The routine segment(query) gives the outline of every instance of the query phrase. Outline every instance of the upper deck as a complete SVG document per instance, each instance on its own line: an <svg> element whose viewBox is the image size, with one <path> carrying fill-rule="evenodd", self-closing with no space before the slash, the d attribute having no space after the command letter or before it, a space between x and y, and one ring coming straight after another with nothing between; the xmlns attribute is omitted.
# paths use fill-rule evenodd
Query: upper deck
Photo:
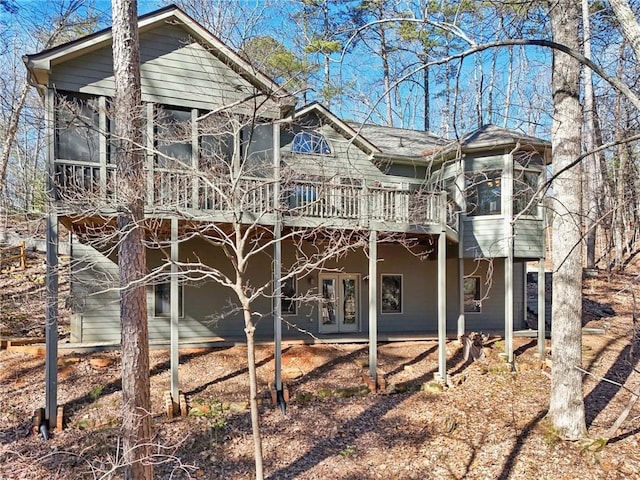
<svg viewBox="0 0 640 480"><path fill-rule="evenodd" d="M445 231L451 239L457 239L456 207L448 200L445 192L427 191L419 185L388 182L383 186L374 186L361 183L341 184L332 179L316 180L288 178L277 181L272 177L243 176L233 180L229 177L213 177L205 172L160 168L150 163L146 170L146 215L150 218L173 216L204 222L239 222L245 224L273 225L279 213L284 226L314 228L374 229L378 231L435 234ZM54 175L58 205L62 214L77 214L80 207L104 215L113 215L117 212L118 184L115 165L55 160Z"/></svg>

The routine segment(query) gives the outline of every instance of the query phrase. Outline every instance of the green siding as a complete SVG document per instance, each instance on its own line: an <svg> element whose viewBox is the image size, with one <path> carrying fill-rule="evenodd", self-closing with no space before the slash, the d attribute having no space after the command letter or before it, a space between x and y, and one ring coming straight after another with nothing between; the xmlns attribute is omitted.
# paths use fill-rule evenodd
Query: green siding
<svg viewBox="0 0 640 480"><path fill-rule="evenodd" d="M178 26L166 25L140 35L141 69L141 80L143 101L194 108L214 109L231 104L256 93L254 87L240 75L232 70L221 61L192 39ZM108 46L85 56L69 60L53 67L50 81L52 86L61 91L81 92L96 95L112 96L114 92L112 56L111 47ZM279 111L271 101L262 106L263 98L258 98L261 114L277 118ZM245 107L235 107L234 111L254 113L253 102Z"/></svg>
<svg viewBox="0 0 640 480"><path fill-rule="evenodd" d="M463 249L465 258L486 257L502 257L506 256L507 248L507 238L503 216L486 216L484 217L468 217L464 218L463 234Z"/></svg>
<svg viewBox="0 0 640 480"><path fill-rule="evenodd" d="M544 227L542 219L532 219L519 219L514 226L514 257L519 258L528 258L537 259L544 256Z"/></svg>

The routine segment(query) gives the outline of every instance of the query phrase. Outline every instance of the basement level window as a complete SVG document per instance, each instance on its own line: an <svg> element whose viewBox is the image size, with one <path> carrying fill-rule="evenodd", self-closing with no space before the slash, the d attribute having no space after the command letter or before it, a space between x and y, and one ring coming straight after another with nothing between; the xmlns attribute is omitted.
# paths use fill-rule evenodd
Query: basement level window
<svg viewBox="0 0 640 480"><path fill-rule="evenodd" d="M315 154L324 155L331 155L331 150L329 144L323 135L312 131L303 131L296 134L293 139L292 152L297 153Z"/></svg>
<svg viewBox="0 0 640 480"><path fill-rule="evenodd" d="M154 317L171 317L171 286L170 282L166 282L154 285ZM180 318L184 318L184 313L183 290L182 286L178 286L178 294L179 304L178 309Z"/></svg>

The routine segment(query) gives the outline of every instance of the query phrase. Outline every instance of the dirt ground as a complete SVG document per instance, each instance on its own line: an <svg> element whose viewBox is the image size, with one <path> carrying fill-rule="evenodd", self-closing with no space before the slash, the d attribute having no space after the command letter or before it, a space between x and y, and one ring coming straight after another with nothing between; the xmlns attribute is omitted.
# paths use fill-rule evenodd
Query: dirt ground
<svg viewBox="0 0 640 480"><path fill-rule="evenodd" d="M604 334L584 336L583 367L593 375L585 375L584 390L590 441L571 443L557 439L545 418L550 384L548 363L535 357L536 340L521 338L516 341L516 372L510 371L499 355L505 345L500 338L491 338L486 360L466 365L456 341L448 344L448 368L453 384L442 391L431 383L437 364L436 342L389 343L378 346L379 363L388 387L380 393L369 394L362 379L368 357L366 344L286 346L283 360L284 374L291 397L285 414L271 405L267 384L273 379L273 349L265 345L258 349L261 419L266 472L268 479L617 479L640 478L640 405L635 406L623 424L605 446L597 440L605 434L628 403L640 382L638 342L633 345L633 292L637 287L637 275L633 272L609 276L603 274L585 281L586 326L605 330ZM32 414L44 404L44 358L38 355L3 349L0 353L0 479L68 479L121 478L119 440L120 402L120 352L82 353L61 351L59 363L59 403L65 407L65 429L47 441L32 433ZM208 350L185 350L181 352L180 382L191 410L188 417L170 420L164 415L163 395L170 383L168 351L155 350L150 354L156 478L252 479L252 442L247 403L246 348L234 347ZM44 271L41 258L31 253L29 270L5 269L0 277L1 321L4 335L25 336L42 335ZM597 318L611 307L614 316ZM600 381L603 376L625 386Z"/></svg>

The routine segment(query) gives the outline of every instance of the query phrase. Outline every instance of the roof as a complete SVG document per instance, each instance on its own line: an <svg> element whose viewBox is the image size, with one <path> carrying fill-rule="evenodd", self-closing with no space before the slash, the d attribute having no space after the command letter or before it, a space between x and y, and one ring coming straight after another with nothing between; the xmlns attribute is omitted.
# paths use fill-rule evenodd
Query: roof
<svg viewBox="0 0 640 480"><path fill-rule="evenodd" d="M171 23L179 25L191 36L243 77L258 88L266 91L288 104L295 105L295 98L281 86L266 75L256 69L246 60L229 48L219 39L182 10L173 5L161 9L138 17L138 27L140 32L148 31L162 24ZM30 80L39 85L46 84L46 79L50 72L52 66L86 54L112 44L112 28L107 28L97 32L34 54L24 56L23 60L30 72Z"/></svg>
<svg viewBox="0 0 640 480"><path fill-rule="evenodd" d="M439 151L433 152L432 156L447 157L456 153L460 150L464 151L479 150L488 150L504 148L517 145L521 148L528 147L538 149L550 150L551 146L551 142L536 137L530 136L514 130L505 129L492 124L487 124L457 140L452 141Z"/></svg>
<svg viewBox="0 0 640 480"><path fill-rule="evenodd" d="M348 140L352 140L360 146L372 153L377 153L381 152L377 145L373 143L364 135L360 132L356 131L349 123L343 121L324 106L317 102L313 102L299 109L290 117L283 119L284 123L288 121L293 122L297 118L312 113L319 115L327 121Z"/></svg>
<svg viewBox="0 0 640 480"><path fill-rule="evenodd" d="M446 140L429 132L416 130L395 128L370 124L362 124L355 122L347 122L355 131L364 136L377 146L383 154L395 157L423 157L429 152L441 148L446 144Z"/></svg>

